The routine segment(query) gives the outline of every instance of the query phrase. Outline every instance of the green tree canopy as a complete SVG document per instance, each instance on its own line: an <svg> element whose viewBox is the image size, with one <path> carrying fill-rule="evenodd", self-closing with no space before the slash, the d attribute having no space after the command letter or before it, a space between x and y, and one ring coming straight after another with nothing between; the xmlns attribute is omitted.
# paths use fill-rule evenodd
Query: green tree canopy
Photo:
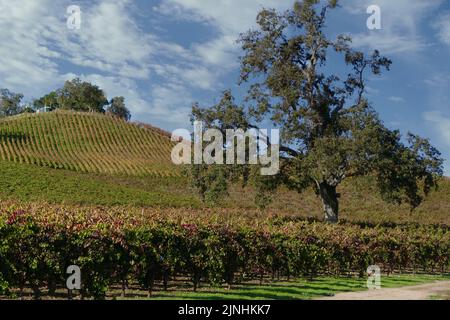
<svg viewBox="0 0 450 320"><path fill-rule="evenodd" d="M110 104L107 109L107 114L114 115L112 116L118 117L127 121L131 120L131 114L127 107L125 105L125 98L123 97L116 97L112 99L111 100Z"/></svg>
<svg viewBox="0 0 450 320"><path fill-rule="evenodd" d="M103 90L99 88L99 87L88 82L81 81L78 77L70 81L66 81L63 87L44 96L34 101L34 104L36 108L48 107L52 109L59 109L57 108L88 112L98 112L103 113L105 112L104 107L109 103Z"/></svg>
<svg viewBox="0 0 450 320"><path fill-rule="evenodd" d="M392 62L376 51L368 55L351 47L351 37L342 35L330 40L325 34L325 24L329 11L337 6L337 0L322 6L319 0L296 1L293 9L285 12L264 8L257 16L258 28L241 35L240 40L243 51L241 62L241 83L247 83L249 88L244 107L237 105L229 90L215 107L205 109L195 105L192 112L192 119L202 121L208 126L224 131L231 128L259 128L269 121L273 127L281 130L281 164L280 173L273 177L261 177L248 166L195 166L191 172L197 187L205 194L209 190L224 191L223 183L218 186L218 181L234 181L237 174L244 177L244 182L251 179L259 191L258 199L266 201L277 187L284 185L301 192L308 188L313 187L322 200L326 221L337 222L339 211L339 196L337 188L345 178L370 175L376 176L377 186L385 200L398 203L406 202L415 208L443 174L441 154L425 139L410 133L403 139L400 132L387 129L365 96L366 74L380 75L383 70L389 70ZM330 56L342 58L342 64L348 71L343 75L332 73L326 68Z"/></svg>
<svg viewBox="0 0 450 320"><path fill-rule="evenodd" d="M70 81L66 81L63 88L59 92L58 98L61 109L70 109L78 111L105 113L104 107L109 103L104 92L99 87L88 82L84 82L77 78Z"/></svg>
<svg viewBox="0 0 450 320"><path fill-rule="evenodd" d="M34 100L33 104L36 109L44 108L45 107L50 108L50 110L54 110L59 108L60 107L58 99L59 98L58 93L57 91L53 91L48 94L40 98L41 99Z"/></svg>
<svg viewBox="0 0 450 320"><path fill-rule="evenodd" d="M23 98L23 94L11 92L10 90L6 89L0 89L0 117L10 116L20 114L22 111L21 102Z"/></svg>

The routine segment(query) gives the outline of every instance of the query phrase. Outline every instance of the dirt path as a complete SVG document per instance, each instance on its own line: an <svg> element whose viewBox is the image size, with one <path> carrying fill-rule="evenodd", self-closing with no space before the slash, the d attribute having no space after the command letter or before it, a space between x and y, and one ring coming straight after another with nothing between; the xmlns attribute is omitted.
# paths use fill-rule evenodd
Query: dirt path
<svg viewBox="0 0 450 320"><path fill-rule="evenodd" d="M331 297L324 298L321 300L426 300L436 296L445 299L450 299L450 281L441 281L422 285L397 288L393 288L360 292L341 293Z"/></svg>

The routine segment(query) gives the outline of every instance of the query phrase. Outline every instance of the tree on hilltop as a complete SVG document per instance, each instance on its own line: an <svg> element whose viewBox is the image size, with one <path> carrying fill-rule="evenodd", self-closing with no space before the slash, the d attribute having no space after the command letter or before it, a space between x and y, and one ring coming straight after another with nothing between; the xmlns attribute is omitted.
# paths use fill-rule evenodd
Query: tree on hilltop
<svg viewBox="0 0 450 320"><path fill-rule="evenodd" d="M60 108L59 102L58 99L58 93L57 91L53 91L48 94L38 99L34 100L33 105L35 109L49 108L50 110L54 110Z"/></svg>
<svg viewBox="0 0 450 320"><path fill-rule="evenodd" d="M77 78L70 81L66 81L63 88L59 92L59 102L61 108L87 112L96 112L103 113L105 112L104 107L109 103L103 90L99 88L99 87L88 82L84 82Z"/></svg>
<svg viewBox="0 0 450 320"><path fill-rule="evenodd" d="M128 122L131 118L131 114L128 108L126 107L125 102L125 98L123 97L116 97L112 99L111 100L110 104L107 109L107 114L123 119Z"/></svg>
<svg viewBox="0 0 450 320"><path fill-rule="evenodd" d="M49 107L51 110L60 109L72 110L86 112L94 112L105 113L105 106L108 105L108 100L103 90L99 88L99 87L88 82L81 81L78 77L70 81L66 81L63 87L44 96L34 101L35 108Z"/></svg>
<svg viewBox="0 0 450 320"><path fill-rule="evenodd" d="M342 35L330 40L325 34L325 24L329 12L338 5L338 1L332 1L322 6L319 0L296 1L293 9L281 13L273 9L263 9L257 16L257 29L242 34L239 41L244 53L241 59L241 82L249 85L245 106L238 106L228 90L219 104L210 108L201 108L195 105L192 112L192 119L204 122L207 126L221 130L224 135L226 129L240 129L260 128L267 121L280 130L281 142L281 161L279 174L272 177L263 177L253 174L248 166L216 166L194 165L193 177L204 194L211 189L226 191L223 185L217 186L218 181L234 181L238 172L245 182L252 180L258 191L259 199L267 199L279 186L284 185L299 192L312 187L321 199L326 222L337 222L339 215L339 196L337 188L346 178L370 175L375 177L378 189L385 200L399 204L405 202L416 208L443 174L443 161L438 150L433 147L429 141L411 133L404 140L398 130L392 131L385 126L365 96L367 74L380 75L382 71L389 70L392 62L376 50L368 55L351 47L351 37ZM348 70L344 76L329 72L326 67L331 55L341 57L343 66Z"/></svg>
<svg viewBox="0 0 450 320"><path fill-rule="evenodd" d="M3 117L16 115L21 113L22 109L21 102L24 96L23 94L19 93L14 93L7 89L0 89L0 117Z"/></svg>

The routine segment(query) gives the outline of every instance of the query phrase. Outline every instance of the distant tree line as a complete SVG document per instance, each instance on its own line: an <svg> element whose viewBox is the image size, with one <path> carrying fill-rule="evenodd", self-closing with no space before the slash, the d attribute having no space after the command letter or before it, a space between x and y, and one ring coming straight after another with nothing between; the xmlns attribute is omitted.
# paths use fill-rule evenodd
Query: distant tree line
<svg viewBox="0 0 450 320"><path fill-rule="evenodd" d="M47 94L38 99L36 99L31 103L22 103L24 95L20 93L14 93L7 89L0 89L0 117L5 117L12 116L24 113L33 113L45 108L46 111L52 111L57 109L72 110L83 112L92 112L105 113L129 121L131 117L131 113L125 104L125 98L120 96L108 100L104 91L99 87L88 82L81 81L78 77L70 81L66 81L63 87Z"/></svg>

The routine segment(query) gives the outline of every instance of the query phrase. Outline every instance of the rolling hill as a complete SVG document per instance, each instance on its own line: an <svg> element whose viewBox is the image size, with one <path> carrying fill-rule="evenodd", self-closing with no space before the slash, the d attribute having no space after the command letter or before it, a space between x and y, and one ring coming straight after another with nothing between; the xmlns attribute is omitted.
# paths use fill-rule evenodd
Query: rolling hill
<svg viewBox="0 0 450 320"><path fill-rule="evenodd" d="M200 200L179 168L172 164L170 157L172 144L167 133L148 125L130 123L99 114L59 111L50 113L11 117L0 120L0 202L41 203L96 206L131 206L141 208L155 207L162 208L178 208L184 212L189 208L201 212L210 210ZM346 220L378 223L387 222L450 223L450 178L442 179L439 190L432 192L420 207L411 213L410 207L388 204L381 200L371 177L346 181L339 189L341 195L341 217ZM322 217L321 202L311 189L300 195L294 191L280 190L273 198L273 202L262 215L281 214L318 218ZM231 188L229 196L216 209L227 215L241 215L245 212L251 216L260 216L262 212L254 204L254 193L251 186L244 189L237 185Z"/></svg>
<svg viewBox="0 0 450 320"><path fill-rule="evenodd" d="M153 127L129 123L122 120L100 114L90 113L79 113L68 111L59 111L49 113L29 114L6 118L0 120L0 159L18 163L35 165L43 167L89 173L121 174L134 176L145 175L165 177L179 175L179 170L171 162L170 155L173 144L168 135Z"/></svg>

